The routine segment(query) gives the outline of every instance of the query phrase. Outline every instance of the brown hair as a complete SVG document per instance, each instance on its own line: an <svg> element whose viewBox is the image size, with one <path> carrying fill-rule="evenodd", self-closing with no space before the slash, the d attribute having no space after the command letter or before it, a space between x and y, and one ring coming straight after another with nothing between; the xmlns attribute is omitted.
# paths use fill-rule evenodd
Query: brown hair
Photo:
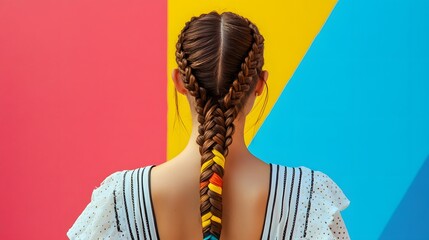
<svg viewBox="0 0 429 240"><path fill-rule="evenodd" d="M198 17L193 17L185 25L178 37L178 41L176 45L176 59L185 87L195 99L199 125L198 131L199 135L196 141L200 147L201 160L200 193L201 204L200 208L204 238L214 237L219 239L221 234L222 204L222 178L224 173L223 162L228 154L228 147L232 142L232 137L235 128L233 122L243 107L261 75L264 62L263 54L264 40L257 27L248 19L231 12L218 13L214 11L207 14L203 14ZM210 185L210 182L217 186Z"/></svg>

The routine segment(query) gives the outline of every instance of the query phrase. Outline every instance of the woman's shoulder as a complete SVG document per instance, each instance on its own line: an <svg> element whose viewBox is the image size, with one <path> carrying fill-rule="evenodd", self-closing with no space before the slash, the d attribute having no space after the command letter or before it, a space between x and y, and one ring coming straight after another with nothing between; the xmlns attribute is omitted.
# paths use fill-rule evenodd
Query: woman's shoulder
<svg viewBox="0 0 429 240"><path fill-rule="evenodd" d="M127 217L128 213L127 204L134 196L134 189L139 190L138 185L148 184L144 179L154 165L147 165L139 168L114 171L106 176L101 182L92 192L91 199L85 208L81 213L68 231L67 236L71 239L103 239L107 238L118 239L128 239L130 234L127 230L129 229L127 225L128 221Z"/></svg>
<svg viewBox="0 0 429 240"><path fill-rule="evenodd" d="M304 166L293 167L280 164L271 164L272 168L272 177L276 180L273 185L276 189L276 202L278 203L274 215L277 216L279 224L278 235L282 239L286 236L294 236L299 235L304 239L310 239L313 237L325 235L329 239L335 239L338 237L348 239L347 230L341 216L340 212L349 206L350 201L336 182L327 173Z"/></svg>
<svg viewBox="0 0 429 240"><path fill-rule="evenodd" d="M272 167L272 173L277 180L287 182L287 180L292 180L298 187L307 189L308 187L308 192L315 196L327 198L332 200L332 204L337 205L342 210L348 206L350 202L346 196L343 191L337 183L328 173L305 166L298 166L294 167L281 164L271 163ZM282 186L287 187L287 185L285 184Z"/></svg>
<svg viewBox="0 0 429 240"><path fill-rule="evenodd" d="M125 169L119 170L112 172L106 176L100 184L101 187L101 185L110 184L113 182L116 184L119 184L120 180L126 178L129 174L129 176L137 174L137 172L151 171L150 170L157 165L153 164L148 164L137 168Z"/></svg>
<svg viewBox="0 0 429 240"><path fill-rule="evenodd" d="M141 167L129 169L118 170L111 173L106 176L102 181L99 186L95 188L92 195L92 199L99 196L104 192L117 192L119 191L124 192L123 189L124 187L133 186L133 184L148 182L146 181L149 180L149 175L152 169L152 168L156 166L154 163L150 165L145 165ZM127 190L125 193L129 193Z"/></svg>

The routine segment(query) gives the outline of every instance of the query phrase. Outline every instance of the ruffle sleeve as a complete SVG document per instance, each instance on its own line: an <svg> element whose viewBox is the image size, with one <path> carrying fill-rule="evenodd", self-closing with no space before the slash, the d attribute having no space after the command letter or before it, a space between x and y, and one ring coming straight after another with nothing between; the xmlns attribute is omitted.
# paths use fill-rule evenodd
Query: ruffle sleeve
<svg viewBox="0 0 429 240"><path fill-rule="evenodd" d="M339 186L327 175L325 173L318 171L314 171L314 186L311 198L311 209L308 221L308 226L306 239L350 239L346 226L340 212L349 206L350 202Z"/></svg>
<svg viewBox="0 0 429 240"><path fill-rule="evenodd" d="M69 239L86 239L84 240L93 239L125 239L125 235L118 227L119 223L117 214L116 203L116 197L117 191L120 181L121 172L119 171L110 175L92 192L91 201L86 207L68 231L67 235Z"/></svg>

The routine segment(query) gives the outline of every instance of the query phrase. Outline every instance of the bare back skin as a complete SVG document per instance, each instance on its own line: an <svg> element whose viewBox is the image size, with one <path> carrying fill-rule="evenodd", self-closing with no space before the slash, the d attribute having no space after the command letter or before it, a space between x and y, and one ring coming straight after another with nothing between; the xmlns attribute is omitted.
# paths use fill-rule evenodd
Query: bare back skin
<svg viewBox="0 0 429 240"><path fill-rule="evenodd" d="M200 167L184 155L180 155L152 169L151 178L151 185L154 211L160 238L161 239L202 239L200 205L199 185ZM270 173L269 165L249 154L237 157L245 159L247 164L242 166L234 172L228 172L228 163L226 163L224 178L223 195L222 232L220 240L236 239L260 239L264 221L269 187ZM228 161L235 161L231 157Z"/></svg>
<svg viewBox="0 0 429 240"><path fill-rule="evenodd" d="M268 73L264 71L254 90L250 95L243 109L234 121L235 130L233 136L233 141L228 149L229 153L226 157L222 191L222 231L220 240L249 239L260 239L264 224L270 181L270 168L269 164L252 155L245 144L244 135L245 118L253 107L256 97L262 93L264 84L268 77ZM174 158L153 168L151 172L151 193L158 232L161 240L186 239L203 239L200 206L200 180L201 156L199 152L199 146L195 141L198 134L198 128L197 115L194 108L195 102L184 86L177 69L174 69L172 76L175 87L179 93L186 95L191 108L192 120L192 132L187 145L183 151Z"/></svg>

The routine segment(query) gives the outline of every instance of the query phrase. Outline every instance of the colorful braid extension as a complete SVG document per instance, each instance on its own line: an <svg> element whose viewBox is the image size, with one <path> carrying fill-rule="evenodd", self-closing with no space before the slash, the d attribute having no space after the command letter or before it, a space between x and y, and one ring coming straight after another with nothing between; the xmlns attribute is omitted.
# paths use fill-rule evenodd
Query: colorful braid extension
<svg viewBox="0 0 429 240"><path fill-rule="evenodd" d="M215 192L220 195L222 194L222 184L223 182L221 177L217 174L214 171L209 180L204 182L200 183L200 190L207 186L211 191ZM205 162L201 167L201 173L203 173L206 169L210 167L215 163L224 169L225 159L222 153L213 148L212 152L215 156L211 159ZM220 218L209 211L202 217L202 227L204 228L210 225L213 220L221 225L221 218ZM218 237L207 231L204 235L204 240L218 240Z"/></svg>

